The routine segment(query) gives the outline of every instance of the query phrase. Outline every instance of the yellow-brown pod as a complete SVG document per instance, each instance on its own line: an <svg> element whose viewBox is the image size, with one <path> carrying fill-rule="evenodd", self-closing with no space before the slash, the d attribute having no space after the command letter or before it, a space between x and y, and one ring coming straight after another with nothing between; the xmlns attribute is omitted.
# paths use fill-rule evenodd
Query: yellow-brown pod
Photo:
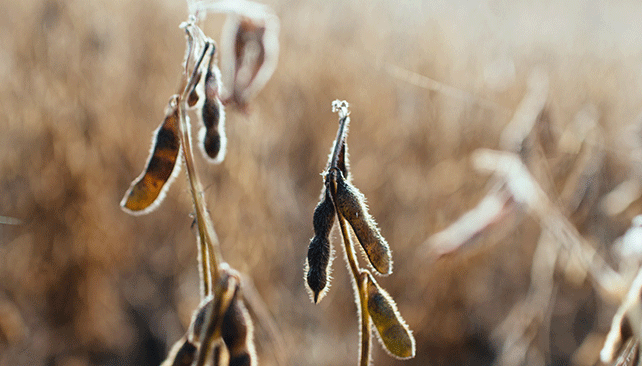
<svg viewBox="0 0 642 366"><path fill-rule="evenodd" d="M368 298L367 306L368 312L377 331L380 342L391 355L397 358L404 359L408 359L415 356L415 341L408 327L398 311L395 302L389 294L378 285L369 272L366 287Z"/></svg>
<svg viewBox="0 0 642 366"><path fill-rule="evenodd" d="M145 169L141 175L134 180L121 202L121 207L127 212L134 215L145 214L150 212L158 206L164 197L166 191L171 183L171 179L176 175L180 167L178 159L180 149L178 101L178 95L173 95L166 110L166 117L154 134L152 149Z"/></svg>
<svg viewBox="0 0 642 366"><path fill-rule="evenodd" d="M390 249L388 244L381 234L375 222L368 213L363 194L355 187L344 179L343 175L339 169L333 169L330 173L336 184L336 191L334 197L336 206L338 211L350 224L356 236L374 269L382 274L390 274L392 271L392 262Z"/></svg>

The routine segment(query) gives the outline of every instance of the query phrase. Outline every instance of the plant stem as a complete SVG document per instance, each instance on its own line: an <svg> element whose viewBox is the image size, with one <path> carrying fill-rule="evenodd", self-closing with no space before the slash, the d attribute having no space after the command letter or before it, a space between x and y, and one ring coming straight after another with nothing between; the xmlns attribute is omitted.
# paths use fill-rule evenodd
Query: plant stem
<svg viewBox="0 0 642 366"><path fill-rule="evenodd" d="M212 284L217 282L219 275L220 260L221 256L219 248L219 242L202 194L203 190L197 174L194 162L190 129L186 112L186 103L188 95L195 86L197 79L197 73L204 56L211 45L207 43L198 61L195 63L194 70L181 95L179 100L180 130L181 140L187 175L194 205L197 224L200 238L199 243L201 274L203 287L204 297L212 294Z"/></svg>
<svg viewBox="0 0 642 366"><path fill-rule="evenodd" d="M333 154L331 159L329 168L336 167L338 166L338 161L341 148L345 141L347 127L350 121L348 114L341 116L339 122L339 127L333 150Z"/></svg>
<svg viewBox="0 0 642 366"><path fill-rule="evenodd" d="M337 210L337 215L344 243L344 247L346 255L357 289L359 296L359 304L358 302L361 330L361 352L359 362L359 366L368 366L370 359L370 347L371 343L370 318L367 308L367 293L364 285L364 281L361 280L360 270L358 266L356 257L346 224L345 220Z"/></svg>
<svg viewBox="0 0 642 366"><path fill-rule="evenodd" d="M341 149L345 149L345 141L347 130L350 120L347 102L337 100L333 102L333 111L339 112L339 127L326 177L326 189L329 189L342 234L346 256L359 297L358 306L361 340L361 350L359 362L359 366L368 366L370 362L371 330L370 317L367 308L367 293L365 285L365 280L361 278L362 273L358 265L358 263L345 219L341 214L337 206L337 189L336 174L342 174L338 166Z"/></svg>

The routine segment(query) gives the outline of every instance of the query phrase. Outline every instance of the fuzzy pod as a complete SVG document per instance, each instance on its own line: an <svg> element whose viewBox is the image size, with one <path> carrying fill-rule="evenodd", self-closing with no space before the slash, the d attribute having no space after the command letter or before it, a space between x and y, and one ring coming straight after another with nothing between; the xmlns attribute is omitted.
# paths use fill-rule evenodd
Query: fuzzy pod
<svg viewBox="0 0 642 366"><path fill-rule="evenodd" d="M229 353L229 366L252 366L256 365L256 354L253 339L253 325L250 317L241 297L239 288L237 287L223 318L221 329L221 335Z"/></svg>
<svg viewBox="0 0 642 366"><path fill-rule="evenodd" d="M199 137L200 145L205 156L210 162L219 163L223 161L226 151L225 116L224 106L220 99L221 83L221 79L220 72L215 61L215 47L212 40L212 48L204 84L204 90L205 98L198 114L203 126L199 132Z"/></svg>
<svg viewBox="0 0 642 366"><path fill-rule="evenodd" d="M367 273L366 289L368 298L367 303L367 309L373 324L377 331L379 340L383 347L393 356L400 359L408 359L415 356L415 340L407 325L399 313L395 302L389 294L379 286L371 274Z"/></svg>
<svg viewBox="0 0 642 366"><path fill-rule="evenodd" d="M315 235L310 242L308 250L306 266L306 279L308 286L312 293L314 302L317 303L323 296L326 288L329 282L329 277L328 268L332 260L332 255L329 237L335 218L335 210L328 191L324 189L324 196L315 209L313 216L313 224Z"/></svg>
<svg viewBox="0 0 642 366"><path fill-rule="evenodd" d="M192 89L188 95L187 102L188 108L192 108L196 106L200 99L199 94L196 87ZM202 75L201 73L197 73L196 78L195 85L199 85Z"/></svg>
<svg viewBox="0 0 642 366"><path fill-rule="evenodd" d="M332 178L336 184L334 194L335 204L339 213L348 221L372 266L379 273L386 275L392 273L392 262L390 249L388 244L381 234L375 222L368 213L364 195L355 187L344 179L343 175L339 169L333 169L330 173Z"/></svg>
<svg viewBox="0 0 642 366"><path fill-rule="evenodd" d="M201 339L200 339L204 324L208 315L214 311L215 303L213 296L208 296L199 306L194 312L188 333L189 339L193 342L199 344L201 343Z"/></svg>
<svg viewBox="0 0 642 366"><path fill-rule="evenodd" d="M163 363L162 366L190 366L193 362L195 358L197 350L197 347L187 339L184 336L182 339L175 343L170 352L167 358Z"/></svg>
<svg viewBox="0 0 642 366"><path fill-rule="evenodd" d="M180 169L179 155L180 151L179 122L178 95L173 95L166 109L166 116L161 124L154 134L150 155L145 169L141 175L132 182L121 203L123 210L133 215L137 215L149 213L158 206L163 199L168 188Z"/></svg>

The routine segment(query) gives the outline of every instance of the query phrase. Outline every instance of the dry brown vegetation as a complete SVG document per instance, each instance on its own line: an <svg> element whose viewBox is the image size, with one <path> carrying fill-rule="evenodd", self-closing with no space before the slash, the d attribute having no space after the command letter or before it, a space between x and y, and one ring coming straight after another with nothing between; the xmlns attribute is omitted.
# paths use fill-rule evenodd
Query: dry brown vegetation
<svg viewBox="0 0 642 366"><path fill-rule="evenodd" d="M336 98L351 101L351 170L394 254L395 274L379 280L395 300L418 341L415 359L395 361L374 346L374 365L409 365L492 364L504 341L496 332L515 304L526 298L541 223L528 214L504 235L483 234L461 251L434 261L422 251L424 242L475 206L489 190L490 176L473 168L470 153L481 147L498 149L502 131L528 91L527 80L534 68L542 66L548 76L548 94L540 123L549 135L540 133L530 162L542 169L534 173L549 198L586 240L615 268L609 248L642 210L640 199L615 216L603 213L600 199L628 177L639 178L639 156L631 155L636 134L625 133L642 109L642 46L640 24L642 6L633 1L587 6L582 1L557 2L412 2L399 8L390 3L269 1L281 20L281 55L275 75L249 107L249 114L227 113L227 158L220 166L199 165L208 203L226 260L249 277L273 315L285 340L284 354L292 365L340 365L356 363L358 336L347 268L335 262L332 289L318 306L310 302L301 275L312 230L312 212L317 201L329 145L338 125L329 105ZM177 179L158 212L133 219L118 208L123 193L144 166L152 131L162 119L168 96L176 92L185 39L178 25L187 15L183 1L3 1L0 5L0 214L0 365L159 365L172 343L181 337L199 300L191 203L184 179ZM555 295L544 316L549 320L536 333L527 363L574 364L595 360L618 304L597 292L593 281L568 266L554 275ZM599 168L568 191L584 191L582 204L571 211L559 200L586 147L595 147ZM587 103L596 106L599 139L590 140L578 132L568 132L570 147L561 151L557 142ZM274 345L259 326L255 333L260 364L275 365ZM391 64L444 83L419 86ZM204 26L215 40L223 19L212 15Z"/></svg>

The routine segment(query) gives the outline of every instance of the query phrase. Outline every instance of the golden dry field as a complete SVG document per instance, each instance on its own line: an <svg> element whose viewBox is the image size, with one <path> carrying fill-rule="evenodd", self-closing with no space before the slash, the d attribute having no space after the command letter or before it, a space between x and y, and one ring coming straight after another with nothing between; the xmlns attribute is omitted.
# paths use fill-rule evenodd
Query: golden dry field
<svg viewBox="0 0 642 366"><path fill-rule="evenodd" d="M330 291L317 306L306 291L303 268L312 231L312 214L324 182L321 178L338 124L330 102L340 98L350 102L351 124L348 138L353 183L361 190L393 253L394 274L377 280L394 297L417 342L416 357L405 361L393 359L374 341L373 365L595 365L615 313L638 269L627 272L612 247L642 209L639 184L642 172L642 7L639 2L483 0L465 1L269 1L281 23L279 64L273 76L245 113L227 108L227 157L221 165L210 165L196 154L201 181L225 259L250 280L278 327L282 344L256 323L256 344L261 365L277 365L280 358L288 365L356 365L360 342L354 298L336 227L331 237L336 253ZM200 299L191 196L182 172L157 210L145 216L129 216L118 204L131 182L144 169L152 134L164 116L163 110L179 85L186 38L178 25L188 17L185 1L0 0L0 309L0 365L160 365L172 344L182 336ZM449 227L497 188L509 196L499 217L457 250L435 257L436 234ZM495 175L478 168L479 148L510 151L521 158L547 202L522 200ZM202 28L218 42L224 16L209 15ZM610 288L604 267L619 271ZM628 180L632 196L613 189ZM517 182L525 196L534 193L533 186ZM525 134L510 141L511 125Z"/></svg>

